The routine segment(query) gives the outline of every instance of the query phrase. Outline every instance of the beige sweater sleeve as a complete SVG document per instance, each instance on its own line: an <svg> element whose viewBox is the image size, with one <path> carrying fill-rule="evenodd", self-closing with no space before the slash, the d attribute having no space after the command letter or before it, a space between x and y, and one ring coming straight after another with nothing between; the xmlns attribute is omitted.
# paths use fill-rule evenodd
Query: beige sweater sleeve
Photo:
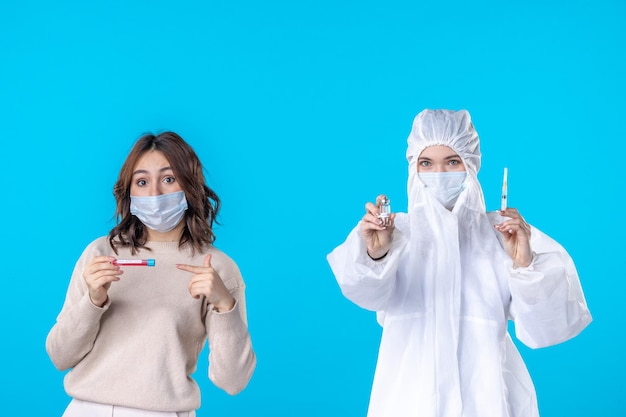
<svg viewBox="0 0 626 417"><path fill-rule="evenodd" d="M102 315L108 310L109 302L101 308L92 304L88 294L88 290L82 274L86 261L99 254L96 247L89 245L75 266L67 292L65 302L55 324L49 333L46 340L46 349L55 367L60 370L65 370L71 368L81 361L91 350L99 331Z"/></svg>
<svg viewBox="0 0 626 417"><path fill-rule="evenodd" d="M231 395L235 395L245 388L251 377L256 365L256 358L252 345L247 323L245 292L245 286L239 270L235 263L226 257L224 264L215 266L225 284L237 302L231 311L219 313L208 304L207 308L208 312L206 322L209 351L209 365L208 376L213 383Z"/></svg>

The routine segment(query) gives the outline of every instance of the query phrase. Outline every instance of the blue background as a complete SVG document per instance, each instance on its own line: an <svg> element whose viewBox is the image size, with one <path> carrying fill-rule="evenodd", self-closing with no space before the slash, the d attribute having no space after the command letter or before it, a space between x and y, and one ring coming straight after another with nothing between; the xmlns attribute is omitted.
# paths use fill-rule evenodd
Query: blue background
<svg viewBox="0 0 626 417"><path fill-rule="evenodd" d="M626 414L622 305L626 276L623 250L624 152L626 7L623 1L400 1L241 1L21 1L0 4L0 96L2 191L1 218L5 224L0 320L3 351L1 415L13 415L25 408L28 415L60 416L69 399L62 389L62 373L55 370L44 349L45 338L62 305L71 271L84 246L113 227L113 183L132 143L145 131L176 130L195 148L206 168L208 180L224 202L216 244L238 262L246 281L250 331L259 362L254 376L246 390L233 398L213 387L206 377L206 349L196 376L204 396L198 416L365 416L380 336L374 313L362 310L341 296L324 256L340 243L362 214L365 202L384 192L390 196L393 210L405 212L407 175L404 154L412 119L423 108L469 109L482 141L483 169L479 174L490 210L498 208L503 166L509 167L509 201L530 222L565 245L577 264L594 321L578 338L560 345L535 351L519 346L535 382L542 416L622 416Z"/></svg>

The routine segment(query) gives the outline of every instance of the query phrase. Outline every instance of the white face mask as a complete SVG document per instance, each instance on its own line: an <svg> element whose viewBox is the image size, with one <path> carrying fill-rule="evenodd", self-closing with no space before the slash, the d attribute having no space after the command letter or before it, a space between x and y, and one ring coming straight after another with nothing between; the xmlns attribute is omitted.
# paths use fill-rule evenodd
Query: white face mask
<svg viewBox="0 0 626 417"><path fill-rule="evenodd" d="M131 196L130 211L134 215L147 227L158 232L164 233L170 231L176 227L182 218L188 206L184 191L180 191L172 193L155 196Z"/></svg>
<svg viewBox="0 0 626 417"><path fill-rule="evenodd" d="M418 173L419 177L426 186L426 189L429 190L440 203L449 210L453 208L459 196L464 188L463 184L467 175L465 171L461 172L438 172L434 173L426 172L422 172Z"/></svg>

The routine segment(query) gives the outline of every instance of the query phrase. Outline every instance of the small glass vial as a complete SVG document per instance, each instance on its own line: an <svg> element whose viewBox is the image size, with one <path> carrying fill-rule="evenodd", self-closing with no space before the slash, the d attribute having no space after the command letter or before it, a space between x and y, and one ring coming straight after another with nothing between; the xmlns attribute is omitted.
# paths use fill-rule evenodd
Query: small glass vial
<svg viewBox="0 0 626 417"><path fill-rule="evenodd" d="M384 196L380 201L378 207L379 212L378 217L381 222L381 226L390 226L390 214L391 216L390 200Z"/></svg>

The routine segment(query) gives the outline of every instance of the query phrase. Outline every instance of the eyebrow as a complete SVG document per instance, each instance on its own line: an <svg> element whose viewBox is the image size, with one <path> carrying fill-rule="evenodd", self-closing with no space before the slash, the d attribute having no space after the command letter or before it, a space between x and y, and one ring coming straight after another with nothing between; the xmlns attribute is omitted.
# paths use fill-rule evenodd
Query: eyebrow
<svg viewBox="0 0 626 417"><path fill-rule="evenodd" d="M149 174L149 171L139 169L141 170L138 170L134 171L132 175L134 176L140 174ZM159 170L160 173L171 170L173 171L171 167L167 166L160 169Z"/></svg>
<svg viewBox="0 0 626 417"><path fill-rule="evenodd" d="M453 154L455 155L449 155L451 156L444 157L444 160L454 159L456 158L461 159L459 155ZM424 160L431 161L432 159L428 157L422 156L421 156L417 159L420 160Z"/></svg>

